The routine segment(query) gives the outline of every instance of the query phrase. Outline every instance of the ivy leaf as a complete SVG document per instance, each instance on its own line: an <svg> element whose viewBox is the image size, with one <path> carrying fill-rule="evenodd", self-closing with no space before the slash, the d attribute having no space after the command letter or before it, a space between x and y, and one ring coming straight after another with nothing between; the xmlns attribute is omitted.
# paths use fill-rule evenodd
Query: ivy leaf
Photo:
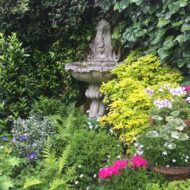
<svg viewBox="0 0 190 190"><path fill-rule="evenodd" d="M177 2L172 3L171 2L168 6L170 13L170 14L174 14L177 13L177 12L180 8L180 1L175 1Z"/></svg>
<svg viewBox="0 0 190 190"><path fill-rule="evenodd" d="M181 19L180 21L174 22L172 23L172 27L176 27L182 25L184 23Z"/></svg>
<svg viewBox="0 0 190 190"><path fill-rule="evenodd" d="M140 5L143 1L144 0L130 0L131 3L136 3L136 5Z"/></svg>
<svg viewBox="0 0 190 190"><path fill-rule="evenodd" d="M164 49L170 49L174 46L175 42L174 40L173 42L173 36L168 36L165 41L163 45L164 47Z"/></svg>
<svg viewBox="0 0 190 190"><path fill-rule="evenodd" d="M160 57L162 60L168 57L169 55L167 51L163 48L159 48L158 51L158 53Z"/></svg>
<svg viewBox="0 0 190 190"><path fill-rule="evenodd" d="M180 7L183 7L187 6L188 0L180 0Z"/></svg>
<svg viewBox="0 0 190 190"><path fill-rule="evenodd" d="M152 42L150 43L154 45L161 41L162 38L163 40L164 35L166 31L167 30L162 29L158 31L156 36Z"/></svg>
<svg viewBox="0 0 190 190"><path fill-rule="evenodd" d="M170 21L169 19L161 18L160 18L158 23L157 26L159 28L160 28L168 24Z"/></svg>
<svg viewBox="0 0 190 190"><path fill-rule="evenodd" d="M183 24L181 30L182 32L189 31L190 31L190 25L188 24Z"/></svg>
<svg viewBox="0 0 190 190"><path fill-rule="evenodd" d="M184 60L180 59L177 61L177 64L180 69L181 68L183 67L185 63Z"/></svg>

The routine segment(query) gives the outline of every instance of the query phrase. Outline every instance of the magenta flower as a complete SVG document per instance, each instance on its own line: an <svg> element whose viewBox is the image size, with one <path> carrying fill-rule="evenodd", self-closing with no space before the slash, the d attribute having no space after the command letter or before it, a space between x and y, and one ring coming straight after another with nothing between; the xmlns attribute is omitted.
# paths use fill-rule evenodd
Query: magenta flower
<svg viewBox="0 0 190 190"><path fill-rule="evenodd" d="M141 157L140 155L136 155L135 157L134 155L131 161L133 169L134 168L139 168L140 167L147 168L147 164L148 164L146 160Z"/></svg>
<svg viewBox="0 0 190 190"><path fill-rule="evenodd" d="M190 86L183 86L183 87L186 91L190 91Z"/></svg>
<svg viewBox="0 0 190 190"><path fill-rule="evenodd" d="M114 175L118 176L119 174L119 167L115 166L111 166L109 167L105 167L101 169L100 168L99 175L100 180L101 179L105 179L111 177L113 175Z"/></svg>
<svg viewBox="0 0 190 190"><path fill-rule="evenodd" d="M101 169L100 169L99 173L99 177L100 179L104 179L108 178L112 176L113 172L110 168L111 167L106 167Z"/></svg>
<svg viewBox="0 0 190 190"><path fill-rule="evenodd" d="M116 160L114 163L114 167L118 167L118 169L122 169L121 170L126 168L127 164L127 160Z"/></svg>

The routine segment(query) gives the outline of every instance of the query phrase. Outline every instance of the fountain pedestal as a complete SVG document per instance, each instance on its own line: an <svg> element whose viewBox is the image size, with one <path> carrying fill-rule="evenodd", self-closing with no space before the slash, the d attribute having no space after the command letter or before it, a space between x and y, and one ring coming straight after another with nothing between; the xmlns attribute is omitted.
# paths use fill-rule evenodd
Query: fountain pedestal
<svg viewBox="0 0 190 190"><path fill-rule="evenodd" d="M86 90L85 94L87 98L91 100L91 103L89 113L89 117L92 118L97 118L101 117L104 113L105 111L105 107L103 103L103 97L99 90L101 83L109 80L113 77L112 76L110 72L117 64L118 66L118 62L120 55L118 54L116 55L112 48L111 43L111 28L108 22L104 20L102 20L98 23L97 28L97 32L95 38L90 44L91 53L88 56L86 61L80 62L76 62L68 64L65 65L65 69L70 72L73 77L80 81L86 82L89 83L88 89Z"/></svg>

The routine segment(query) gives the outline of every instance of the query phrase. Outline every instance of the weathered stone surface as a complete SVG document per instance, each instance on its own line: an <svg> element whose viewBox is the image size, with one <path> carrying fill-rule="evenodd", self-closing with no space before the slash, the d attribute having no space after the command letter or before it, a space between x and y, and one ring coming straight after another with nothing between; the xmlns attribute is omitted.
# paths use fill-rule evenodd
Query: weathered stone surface
<svg viewBox="0 0 190 190"><path fill-rule="evenodd" d="M91 104L89 113L89 117L92 118L98 118L104 114L105 108L105 107L102 101L103 98L99 90L101 83L110 80L112 76L110 72L115 66L117 66L120 56L120 54L117 55L114 51L111 44L111 30L110 26L108 22L104 20L101 20L98 24L96 29L98 30L94 39L90 44L90 49L91 51L86 60L87 61L80 62L76 62L69 64L65 64L65 69L70 72L73 77L80 81L86 82L89 83L89 88L87 89L85 94L87 98L91 99Z"/></svg>

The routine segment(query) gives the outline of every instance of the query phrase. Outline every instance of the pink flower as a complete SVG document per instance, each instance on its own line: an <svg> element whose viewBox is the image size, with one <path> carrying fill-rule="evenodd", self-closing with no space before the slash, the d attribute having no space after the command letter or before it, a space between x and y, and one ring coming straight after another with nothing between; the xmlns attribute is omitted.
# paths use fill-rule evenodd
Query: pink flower
<svg viewBox="0 0 190 190"><path fill-rule="evenodd" d="M114 167L118 167L118 169L125 169L127 165L127 161L125 160L116 160L114 163Z"/></svg>
<svg viewBox="0 0 190 190"><path fill-rule="evenodd" d="M183 87L186 91L190 91L190 86L183 86Z"/></svg>
<svg viewBox="0 0 190 190"><path fill-rule="evenodd" d="M101 179L105 179L111 177L113 175L117 175L118 177L119 173L119 168L114 166L109 166L111 167L105 167L101 169L100 168L99 175L100 180Z"/></svg>
<svg viewBox="0 0 190 190"><path fill-rule="evenodd" d="M147 164L148 164L146 160L141 157L140 155L136 155L135 157L134 155L131 161L133 168L139 168L140 167L147 168Z"/></svg>
<svg viewBox="0 0 190 190"><path fill-rule="evenodd" d="M112 172L109 168L110 167L106 167L99 170L99 178L102 179L108 178L112 176L113 173Z"/></svg>

